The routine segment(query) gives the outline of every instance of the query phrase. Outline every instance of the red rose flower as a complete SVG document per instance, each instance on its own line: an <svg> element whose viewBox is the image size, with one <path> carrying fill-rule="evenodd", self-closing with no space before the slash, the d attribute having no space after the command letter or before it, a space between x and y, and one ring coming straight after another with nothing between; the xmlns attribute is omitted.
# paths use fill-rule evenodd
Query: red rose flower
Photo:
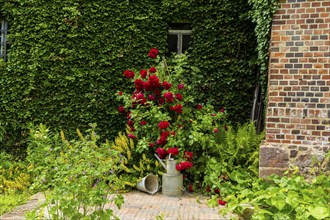
<svg viewBox="0 0 330 220"><path fill-rule="evenodd" d="M154 143L149 143L149 147L151 147L151 148L155 146Z"/></svg>
<svg viewBox="0 0 330 220"><path fill-rule="evenodd" d="M159 89L155 89L154 91L153 89L153 93L158 96L162 95L161 94L161 91Z"/></svg>
<svg viewBox="0 0 330 220"><path fill-rule="evenodd" d="M200 110L204 107L200 104L198 104L197 107L198 110Z"/></svg>
<svg viewBox="0 0 330 220"><path fill-rule="evenodd" d="M130 70L125 70L123 74L126 78L134 78L134 72Z"/></svg>
<svg viewBox="0 0 330 220"><path fill-rule="evenodd" d="M170 125L171 124L167 121L161 121L161 123L160 121L158 125L159 129L161 129L162 130L168 128Z"/></svg>
<svg viewBox="0 0 330 220"><path fill-rule="evenodd" d="M191 185L190 183L188 187L188 192L194 192L193 187L192 183Z"/></svg>
<svg viewBox="0 0 330 220"><path fill-rule="evenodd" d="M128 138L135 139L136 137L136 136L132 134L128 134Z"/></svg>
<svg viewBox="0 0 330 220"><path fill-rule="evenodd" d="M188 151L185 151L184 154L184 158L188 160L189 161L191 161L193 157L193 153Z"/></svg>
<svg viewBox="0 0 330 220"><path fill-rule="evenodd" d="M140 70L140 74L141 78L146 78L147 74L147 70L146 70L142 69L144 70Z"/></svg>
<svg viewBox="0 0 330 220"><path fill-rule="evenodd" d="M212 132L217 133L219 131L218 128L214 128L214 131Z"/></svg>
<svg viewBox="0 0 330 220"><path fill-rule="evenodd" d="M175 106L171 106L170 109L171 111L175 111L176 113L181 114L182 112L182 106L183 105L179 104Z"/></svg>
<svg viewBox="0 0 330 220"><path fill-rule="evenodd" d="M172 156L176 156L180 153L179 152L178 148L170 148L167 150L168 154L171 154Z"/></svg>
<svg viewBox="0 0 330 220"><path fill-rule="evenodd" d="M218 111L224 113L226 111L224 110L226 109L222 108Z"/></svg>
<svg viewBox="0 0 330 220"><path fill-rule="evenodd" d="M165 94L163 95L166 100L166 102L170 102L168 103L173 102L174 98L173 94L170 92L165 92L167 93L163 93Z"/></svg>
<svg viewBox="0 0 330 220"><path fill-rule="evenodd" d="M152 101L156 99L155 98L154 95L149 94L148 96L148 100Z"/></svg>
<svg viewBox="0 0 330 220"><path fill-rule="evenodd" d="M143 119L140 123L142 126L147 124L148 123L144 120Z"/></svg>
<svg viewBox="0 0 330 220"><path fill-rule="evenodd" d="M118 109L119 112L121 113L125 113L125 108L123 106L119 106Z"/></svg>
<svg viewBox="0 0 330 220"><path fill-rule="evenodd" d="M161 133L161 137L157 140L157 144L161 146L164 146L167 142L167 137L169 136L169 132L165 131Z"/></svg>
<svg viewBox="0 0 330 220"><path fill-rule="evenodd" d="M144 87L144 81L140 79L137 79L134 81L135 87L138 92L143 91Z"/></svg>
<svg viewBox="0 0 330 220"><path fill-rule="evenodd" d="M176 169L179 171L185 170L182 168L181 162L180 164L176 164Z"/></svg>
<svg viewBox="0 0 330 220"><path fill-rule="evenodd" d="M151 48L148 54L148 57L155 59L157 56L159 52L160 51L156 48Z"/></svg>
<svg viewBox="0 0 330 220"><path fill-rule="evenodd" d="M128 120L127 124L131 127L134 125L134 121L130 120Z"/></svg>
<svg viewBox="0 0 330 220"><path fill-rule="evenodd" d="M158 101L159 105L160 105L164 104L165 100L163 98L159 98Z"/></svg>
<svg viewBox="0 0 330 220"><path fill-rule="evenodd" d="M162 83L162 87L163 86L165 90L169 90L171 88L172 84L168 83L170 82L165 81Z"/></svg>
<svg viewBox="0 0 330 220"><path fill-rule="evenodd" d="M118 94L120 96L122 96L123 92L121 91L119 91Z"/></svg>
<svg viewBox="0 0 330 220"><path fill-rule="evenodd" d="M184 100L183 99L183 96L180 94L176 94L176 98L180 101Z"/></svg>
<svg viewBox="0 0 330 220"><path fill-rule="evenodd" d="M179 84L178 87L179 91L180 90L184 88L184 84Z"/></svg>
<svg viewBox="0 0 330 220"><path fill-rule="evenodd" d="M144 104L146 101L145 97L143 93L138 93L139 94L136 94L135 98L137 101L138 99L140 104Z"/></svg>
<svg viewBox="0 0 330 220"><path fill-rule="evenodd" d="M149 70L150 73L155 73L157 71L155 67L151 67Z"/></svg>
<svg viewBox="0 0 330 220"><path fill-rule="evenodd" d="M215 194L220 194L220 191L217 187L214 191Z"/></svg>
<svg viewBox="0 0 330 220"><path fill-rule="evenodd" d="M160 159L165 159L168 154L166 150L167 149L161 148L157 148L156 151L157 154Z"/></svg>
<svg viewBox="0 0 330 220"><path fill-rule="evenodd" d="M226 205L227 202L219 199L218 202L218 204L223 206Z"/></svg>
<svg viewBox="0 0 330 220"><path fill-rule="evenodd" d="M150 76L148 80L145 84L145 88L147 91L151 91L161 87L161 85L159 79L156 75L151 75L153 76Z"/></svg>
<svg viewBox="0 0 330 220"><path fill-rule="evenodd" d="M183 161L178 164L176 164L176 168L178 171L182 171L190 168L193 166L192 162L187 161Z"/></svg>

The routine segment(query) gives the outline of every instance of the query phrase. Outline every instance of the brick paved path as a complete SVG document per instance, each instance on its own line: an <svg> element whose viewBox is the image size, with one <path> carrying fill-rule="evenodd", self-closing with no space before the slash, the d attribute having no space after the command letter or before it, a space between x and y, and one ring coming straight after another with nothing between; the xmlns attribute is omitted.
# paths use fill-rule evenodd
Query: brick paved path
<svg viewBox="0 0 330 220"><path fill-rule="evenodd" d="M188 220L192 219L201 220L223 220L230 219L230 217L221 217L218 213L220 207L212 208L208 207L207 204L206 197L185 193L180 197L167 197L160 193L160 192L154 195L150 195L143 192L135 191L123 194L125 202L121 209L113 209L116 215L122 220L155 220L157 216L162 217L167 220ZM42 194L35 194L27 204L20 206L10 213L7 213L0 217L1 220L18 220L25 219L23 213L34 208L44 200Z"/></svg>

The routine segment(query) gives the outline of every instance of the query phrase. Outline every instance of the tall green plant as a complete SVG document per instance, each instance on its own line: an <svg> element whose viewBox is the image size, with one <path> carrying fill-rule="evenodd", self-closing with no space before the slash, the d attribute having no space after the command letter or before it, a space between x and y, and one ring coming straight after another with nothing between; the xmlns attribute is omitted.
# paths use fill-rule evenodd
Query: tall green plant
<svg viewBox="0 0 330 220"><path fill-rule="evenodd" d="M119 153L111 148L109 143L98 144L99 136L95 132L94 127L86 131L87 135L83 136L77 129L78 139L67 140L61 131L60 140L58 135L52 135L45 125L40 125L39 127L31 129L31 133L27 159L31 163L30 168L31 173L36 177L31 189L43 191L46 197L46 201L41 207L28 214L28 219L34 219L41 216L52 219L109 219L115 217L111 206L106 209L105 204L114 203L119 209L123 202L123 197L119 194L113 195L122 188L122 181L116 176L121 170ZM49 216L44 216L44 211L45 207L48 211ZM46 193L49 189L50 193Z"/></svg>

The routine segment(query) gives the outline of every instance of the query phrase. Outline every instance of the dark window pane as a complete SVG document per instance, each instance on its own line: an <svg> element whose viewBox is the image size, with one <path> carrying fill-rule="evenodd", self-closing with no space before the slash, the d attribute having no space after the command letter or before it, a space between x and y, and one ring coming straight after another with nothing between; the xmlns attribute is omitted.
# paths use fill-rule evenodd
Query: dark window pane
<svg viewBox="0 0 330 220"><path fill-rule="evenodd" d="M177 52L177 46L178 36L176 35L168 35L167 41L168 47L168 52L169 56L172 52Z"/></svg>
<svg viewBox="0 0 330 220"><path fill-rule="evenodd" d="M6 20L0 17L0 58L4 59L6 62L9 47L10 45L6 39L6 37L8 33L8 24Z"/></svg>
<svg viewBox="0 0 330 220"><path fill-rule="evenodd" d="M188 50L191 39L191 36L189 35L183 35L182 44L182 51L183 53Z"/></svg>

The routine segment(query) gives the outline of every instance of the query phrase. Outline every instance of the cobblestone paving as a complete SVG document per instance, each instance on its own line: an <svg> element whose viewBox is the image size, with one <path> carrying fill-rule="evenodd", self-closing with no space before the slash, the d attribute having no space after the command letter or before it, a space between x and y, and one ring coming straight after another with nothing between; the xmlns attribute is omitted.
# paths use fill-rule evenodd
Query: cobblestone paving
<svg viewBox="0 0 330 220"><path fill-rule="evenodd" d="M201 220L226 220L231 218L229 217L221 217L218 213L220 207L213 208L207 207L206 197L185 193L180 197L171 197L165 196L159 192L154 195L150 195L143 192L135 191L123 194L125 201L124 205L119 209L113 208L116 215L122 220L147 220L156 219L157 216L167 220L188 220L192 219ZM0 217L1 220L18 220L25 219L24 214L25 212L34 208L44 201L42 194L35 194L28 203L20 206L11 212L7 213Z"/></svg>

